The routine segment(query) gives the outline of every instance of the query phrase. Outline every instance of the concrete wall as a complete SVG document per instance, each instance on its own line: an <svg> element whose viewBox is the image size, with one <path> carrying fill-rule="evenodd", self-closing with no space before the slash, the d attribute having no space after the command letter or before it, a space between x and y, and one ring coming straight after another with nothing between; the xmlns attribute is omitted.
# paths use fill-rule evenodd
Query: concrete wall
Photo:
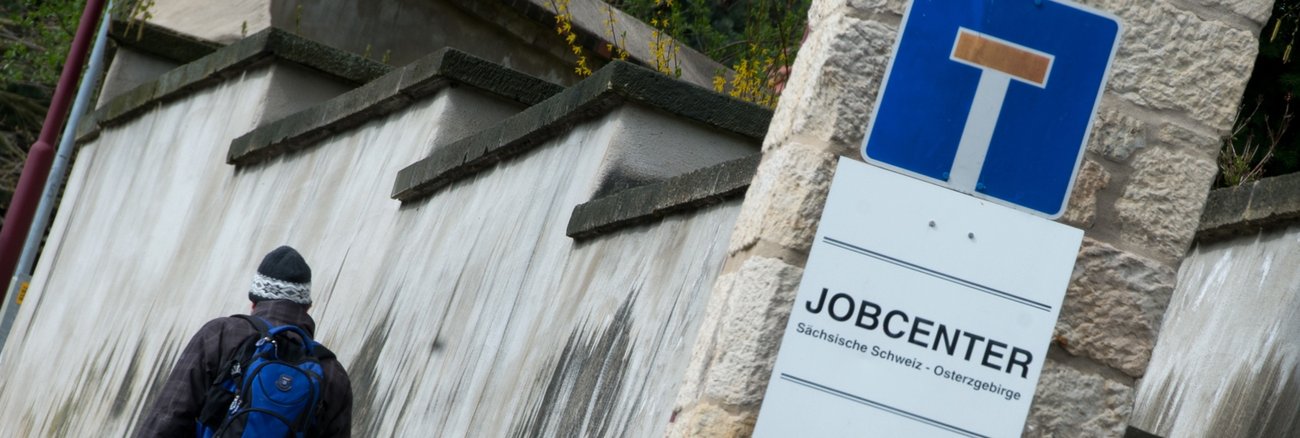
<svg viewBox="0 0 1300 438"><path fill-rule="evenodd" d="M499 26L467 11L447 0L427 1L397 0L336 0L316 1L276 0L270 2L272 25L350 52L362 54L368 51L371 59L382 60L386 53L392 65L403 65L439 48L453 47L513 69L529 73L557 83L569 84L579 79L573 72L573 61L568 57L561 38L550 27L524 17L507 7L481 2L495 14L510 18L509 27Z"/></svg>
<svg viewBox="0 0 1300 438"><path fill-rule="evenodd" d="M282 243L298 247L314 269L313 316L319 321L317 337L338 354L354 383L354 434L429 436L651 436L663 433L710 287L716 277L739 206L735 180L705 167L755 153L767 112L624 64L613 65L561 95L557 87L458 52L442 51L337 96L340 77L293 60L312 52L306 42L275 31L232 45L110 100L83 125L81 147L52 234L0 361L0 436L128 435L191 333L212 317L247 311L246 291L260 255ZM485 142L504 143L443 186L393 200L394 177L416 163L451 152L459 165L477 162L462 150ZM647 193L672 213L644 214L634 222L615 224L599 214L635 212ZM599 228L575 239L567 235L578 205L597 205L584 215ZM325 99L307 109L286 107L286 92ZM611 188L639 182L636 193ZM347 64L326 69L348 77ZM667 103L646 89L674 96Z"/></svg>
<svg viewBox="0 0 1300 438"><path fill-rule="evenodd" d="M97 107L141 85L155 80L170 70L205 56L223 45L209 40L179 33L147 21L133 21L115 20L110 23L109 36L113 43L109 68L103 79L97 102Z"/></svg>
<svg viewBox="0 0 1300 438"><path fill-rule="evenodd" d="M269 0L230 0L219 2L199 2L188 0L153 0L152 5L148 10L150 15L149 22L199 38L226 44L236 41L272 26L272 18Z"/></svg>
<svg viewBox="0 0 1300 438"><path fill-rule="evenodd" d="M523 16L517 11L494 2L479 2L487 14L500 15L503 23L490 22L447 0L425 1L403 0L363 1L353 0L304 1L294 0L243 0L219 3L188 0L156 0L149 22L190 36L227 44L271 27L279 28L381 62L387 54L389 64L403 65L443 47L453 47L506 66L560 83L571 83L578 80L562 40L550 27Z"/></svg>
<svg viewBox="0 0 1300 438"><path fill-rule="evenodd" d="M193 0L156 0L150 22L188 35L225 44L273 26L345 50L401 66L442 47L453 47L505 66L563 84L571 84L582 78L574 73L577 57L555 29L555 3L549 0L315 0L242 0L219 4ZM644 65L654 65L652 28L599 0L569 0L572 29L592 71L612 59L605 44L616 41L630 54L629 60ZM729 69L682 44L673 58L673 67L680 67L682 80L709 88L714 76Z"/></svg>
<svg viewBox="0 0 1300 438"><path fill-rule="evenodd" d="M1227 133L1256 54L1256 37L1271 7L1269 1L1097 0L1081 2L1118 15L1127 25L1080 176L1063 221L1087 231L1024 435L1029 436L1118 436L1125 431L1139 380L1144 377L1165 307L1176 282L1175 270L1190 244L1214 174L1220 135ZM674 436L743 436L751 431L827 191L837 156L855 157L906 6L903 0L816 0L809 14L811 33L801 51L764 144L764 156L733 233L723 274L717 285L675 411Z"/></svg>
<svg viewBox="0 0 1300 438"><path fill-rule="evenodd" d="M1132 425L1163 437L1287 437L1300 435L1300 344L1296 335L1300 332L1295 316L1300 307L1297 249L1300 231L1295 224L1300 211L1300 174L1293 174L1211 193L1196 245L1181 266L1176 287L1148 371L1138 390Z"/></svg>

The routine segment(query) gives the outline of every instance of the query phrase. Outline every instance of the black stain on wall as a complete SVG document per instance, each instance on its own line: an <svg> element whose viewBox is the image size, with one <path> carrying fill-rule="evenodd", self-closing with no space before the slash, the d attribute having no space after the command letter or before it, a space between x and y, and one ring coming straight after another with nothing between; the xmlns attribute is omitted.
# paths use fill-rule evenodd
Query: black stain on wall
<svg viewBox="0 0 1300 438"><path fill-rule="evenodd" d="M70 387L72 391L63 398L54 414L46 418L45 430L50 431L48 435L62 437L71 436L71 427L75 421L83 417L84 412L101 402L93 393L103 385L106 374L107 364L112 363L117 353L117 346L105 346L93 354L92 358L80 367L76 383Z"/></svg>
<svg viewBox="0 0 1300 438"><path fill-rule="evenodd" d="M1279 437L1300 437L1300 383L1296 379L1297 370L1292 366L1285 366L1292 361L1282 357L1284 353L1274 349L1267 352L1258 369L1250 366L1239 367L1227 381L1228 387L1221 393L1225 399L1218 404L1219 410L1215 412L1208 436Z"/></svg>
<svg viewBox="0 0 1300 438"><path fill-rule="evenodd" d="M385 343L390 331L391 309L378 323L373 326L367 334L360 350L351 364L347 368L354 396L353 409L354 431L361 436L377 436L384 414L392 400L386 400L381 404L377 402L379 392L377 388L378 364Z"/></svg>
<svg viewBox="0 0 1300 438"><path fill-rule="evenodd" d="M143 338L136 344L125 374L118 388L109 412L109 416L110 420L115 420L121 417L126 408L127 404L131 398L131 393L130 389L135 381L140 366L141 356L141 347L143 343Z"/></svg>
<svg viewBox="0 0 1300 438"><path fill-rule="evenodd" d="M520 412L527 412L522 421L512 427L511 437L573 436L619 436L623 426L613 424L614 408L622 393L626 370L633 348L631 344L632 309L635 298L630 296L621 306L610 322L603 328L587 331L585 323L575 328L570 334L563 350L552 361L554 365L551 371L537 376L526 405Z"/></svg>
<svg viewBox="0 0 1300 438"><path fill-rule="evenodd" d="M1196 431L1198 436L1215 437L1254 437L1267 438L1300 437L1300 379L1289 353L1274 349L1266 352L1264 357L1250 359L1255 364L1236 367L1222 382L1194 380L1198 377L1193 370L1190 376L1176 370L1152 388L1155 393L1150 399L1156 401L1152 406L1160 406L1153 416L1136 425L1144 427L1144 433L1156 436L1171 436L1174 425L1190 413L1184 411L1185 385L1219 385L1213 411L1209 413L1208 426L1202 431ZM1188 403L1197 404L1205 401L1193 400Z"/></svg>
<svg viewBox="0 0 1300 438"><path fill-rule="evenodd" d="M172 341L176 335L175 329L170 329L164 337L166 341L162 350L159 355L149 376L149 381L145 387L145 392L142 398L146 403L153 400L162 389L170 375L179 357L180 350L183 348L183 344Z"/></svg>

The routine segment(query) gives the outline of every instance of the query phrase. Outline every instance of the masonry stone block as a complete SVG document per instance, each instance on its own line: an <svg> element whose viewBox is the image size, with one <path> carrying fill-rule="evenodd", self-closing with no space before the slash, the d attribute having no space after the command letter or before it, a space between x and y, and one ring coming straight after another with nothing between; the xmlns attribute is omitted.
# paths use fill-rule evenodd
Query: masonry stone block
<svg viewBox="0 0 1300 438"><path fill-rule="evenodd" d="M726 311L730 317L720 322L717 328L714 350L702 387L705 397L732 406L757 408L761 402L790 312L797 287L803 270L776 259L761 257L752 257L744 262L729 290L720 291L726 298Z"/></svg>
<svg viewBox="0 0 1300 438"><path fill-rule="evenodd" d="M1133 1L1129 0L1098 0L1090 3L1120 17L1126 25L1109 84L1109 90L1136 104L1153 109L1182 112L1217 131L1230 129L1238 102L1250 74L1257 51L1257 30L1242 29L1230 23L1200 17L1193 12L1176 6L1168 0Z"/></svg>
<svg viewBox="0 0 1300 438"><path fill-rule="evenodd" d="M1156 138L1161 143L1174 148L1184 148L1190 150L1199 151L1211 157L1217 158L1221 149L1222 141L1219 137L1201 132L1195 129L1189 128L1176 123L1163 123L1157 131Z"/></svg>
<svg viewBox="0 0 1300 438"><path fill-rule="evenodd" d="M844 13L843 8L847 5L849 0L813 0L809 7L808 14L808 25L810 29L819 29L825 21ZM855 0L853 1L867 2L872 0ZM797 83L791 83L791 86L798 86ZM877 2L881 0L873 0Z"/></svg>
<svg viewBox="0 0 1300 438"><path fill-rule="evenodd" d="M1085 159L1078 173L1070 198L1067 209L1061 220L1068 224L1087 229L1092 227L1096 220L1097 202L1098 204L1097 193L1105 188L1110 184L1111 178L1110 173L1101 165L1090 159Z"/></svg>
<svg viewBox="0 0 1300 438"><path fill-rule="evenodd" d="M1124 435L1134 396L1134 388L1122 380L1109 377L1095 371L1049 359L1044 366L1023 435L1027 438L1052 437L1120 437Z"/></svg>
<svg viewBox="0 0 1300 438"><path fill-rule="evenodd" d="M1087 150L1096 153L1110 161L1117 163L1125 163L1135 151L1145 148L1148 144L1149 132L1149 124L1135 117L1129 115L1117 108L1107 105L1102 105L1097 114L1093 129L1088 141Z"/></svg>
<svg viewBox="0 0 1300 438"><path fill-rule="evenodd" d="M1197 228L1206 197L1217 171L1215 160L1206 154L1181 149L1163 148L1149 148L1134 159L1132 166L1134 170L1122 195L1115 205L1121 227L1120 238L1124 243L1147 249L1152 254L1166 260L1174 261L1181 258L1190 244Z"/></svg>
<svg viewBox="0 0 1300 438"><path fill-rule="evenodd" d="M901 16L906 12L907 7L910 2L905 0L849 0L848 5L852 8L859 11L875 13L887 12Z"/></svg>
<svg viewBox="0 0 1300 438"><path fill-rule="evenodd" d="M806 253L810 249L833 176L837 156L822 148L793 141L768 150L746 195L745 205L740 212L731 242L732 253L751 247L761 240L774 243L784 248Z"/></svg>
<svg viewBox="0 0 1300 438"><path fill-rule="evenodd" d="M710 403L703 403L693 409L682 413L674 420L674 427L670 428L666 436L675 437L744 438L752 435L757 418L756 412L749 412L733 413Z"/></svg>
<svg viewBox="0 0 1300 438"><path fill-rule="evenodd" d="M1271 14L1275 0L1185 0L1192 4L1199 5L1207 8L1224 11L1230 11L1252 21L1257 25L1264 24Z"/></svg>
<svg viewBox="0 0 1300 438"><path fill-rule="evenodd" d="M1143 375L1151 354L1163 316L1175 283L1175 270L1156 261L1126 252L1105 243L1085 237L1055 330L1055 341L1072 354L1087 357L1135 377Z"/></svg>
<svg viewBox="0 0 1300 438"><path fill-rule="evenodd" d="M846 150L856 150L861 143L880 82L889 59L897 29L890 25L860 19L845 15L834 15L815 24L797 59L787 88L769 129L765 149L783 142L791 136L803 136L829 142Z"/></svg>

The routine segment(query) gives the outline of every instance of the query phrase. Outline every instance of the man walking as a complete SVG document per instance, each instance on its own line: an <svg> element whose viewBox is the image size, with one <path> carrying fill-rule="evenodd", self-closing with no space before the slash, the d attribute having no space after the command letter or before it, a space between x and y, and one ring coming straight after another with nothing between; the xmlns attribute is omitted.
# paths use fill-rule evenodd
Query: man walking
<svg viewBox="0 0 1300 438"><path fill-rule="evenodd" d="M327 350L307 338L314 334L314 320L306 313L312 303L310 293L311 271L302 256L291 247L281 246L266 255L258 268L248 295L253 304L252 318L242 315L218 318L208 322L192 337L179 358L170 376L150 408L142 417L137 437L193 437L221 431L220 436L243 437L246 424L249 432L271 422L279 430L303 430L306 437L350 437L352 396L349 379L342 365ZM266 398L286 397L304 400L302 413L295 421L293 413L266 414L264 409L251 405ZM266 383L248 385L245 381Z"/></svg>

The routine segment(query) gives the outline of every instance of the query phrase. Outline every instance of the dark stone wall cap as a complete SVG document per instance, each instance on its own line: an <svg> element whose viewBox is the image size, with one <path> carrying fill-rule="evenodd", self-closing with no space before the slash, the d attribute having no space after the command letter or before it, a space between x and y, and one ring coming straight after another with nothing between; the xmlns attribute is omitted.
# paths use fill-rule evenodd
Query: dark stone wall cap
<svg viewBox="0 0 1300 438"><path fill-rule="evenodd" d="M765 136L773 112L761 106L733 98L724 94L676 79L646 68L620 61L616 61L603 68L602 72L608 71L607 79L612 90L627 99L720 129L744 136L760 140Z"/></svg>
<svg viewBox="0 0 1300 438"><path fill-rule="evenodd" d="M421 98L430 94L424 88L431 81L447 80L471 87L526 106L532 106L564 90L564 87L533 76L486 60L453 48L443 48L412 63L402 67L400 91L414 98Z"/></svg>
<svg viewBox="0 0 1300 438"><path fill-rule="evenodd" d="M159 103L177 99L236 75L241 72L277 59L308 67L345 81L359 84L370 81L389 71L391 67L274 28L269 28L213 52L199 59L165 73L156 80L147 82L114 98L95 111L94 119L100 128L123 123ZM85 141L94 137L96 129L78 129L78 141Z"/></svg>
<svg viewBox="0 0 1300 438"><path fill-rule="evenodd" d="M1127 427L1123 438L1162 438L1162 437L1145 431L1136 427L1129 425Z"/></svg>
<svg viewBox="0 0 1300 438"><path fill-rule="evenodd" d="M449 83L456 83L527 106L532 105L561 91L563 87L453 49L445 48L321 104L258 128L232 141L227 160L229 164L248 165L309 146L335 133L341 133L360 126L369 121L398 111L422 99L435 94Z"/></svg>
<svg viewBox="0 0 1300 438"><path fill-rule="evenodd" d="M1197 236L1197 241L1206 242L1257 232L1269 228L1283 227L1300 221L1300 172L1261 180L1240 186L1214 190L1209 194Z"/></svg>
<svg viewBox="0 0 1300 438"><path fill-rule="evenodd" d="M132 21L113 19L110 25L109 34L118 45L183 64L192 62L210 54L222 47L222 44L182 33L145 21Z"/></svg>
<svg viewBox="0 0 1300 438"><path fill-rule="evenodd" d="M576 206L567 225L566 235L576 239L587 239L625 228L657 220L670 215L696 210L742 196L750 184L757 170L762 155L755 154L750 156L693 171L661 182L632 188Z"/></svg>
<svg viewBox="0 0 1300 438"><path fill-rule="evenodd" d="M98 137L100 130L99 120L97 120L98 112L91 112L83 115L76 129L74 139L78 142L87 142L93 140Z"/></svg>
<svg viewBox="0 0 1300 438"><path fill-rule="evenodd" d="M269 28L261 32L267 32L267 51L281 59L319 70L330 75L358 84L369 82L393 70L393 67L374 61L353 53L339 49L275 28Z"/></svg>
<svg viewBox="0 0 1300 438"><path fill-rule="evenodd" d="M597 117L626 102L634 102L714 128L761 141L770 122L771 111L625 62L613 62L570 88L540 103L481 132L439 148L427 157L399 171L394 184L392 197L406 202L423 197L456 180L499 161L518 154L538 145L584 121Z"/></svg>

